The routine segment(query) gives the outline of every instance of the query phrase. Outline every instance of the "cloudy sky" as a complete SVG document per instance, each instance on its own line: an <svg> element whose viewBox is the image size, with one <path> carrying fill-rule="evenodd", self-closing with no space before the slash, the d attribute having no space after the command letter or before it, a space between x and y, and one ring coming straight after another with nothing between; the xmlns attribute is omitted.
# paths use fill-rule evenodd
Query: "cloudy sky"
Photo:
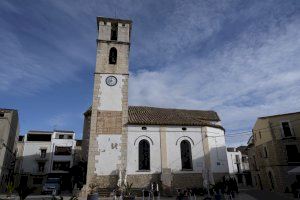
<svg viewBox="0 0 300 200"><path fill-rule="evenodd" d="M19 109L21 135L31 129L52 130L53 128L75 130L79 139L82 133L83 113L92 102L93 75L95 64L96 42L97 33L96 16L115 17L133 20L132 39L130 58L130 72L129 101L131 105L141 105L209 110L214 110L218 112L228 135L250 130L258 116L300 111L300 1L296 0L232 1L172 0L113 0L102 1L98 0L83 1L77 0L53 0L49 1L19 0L2 0L0 6L0 107ZM227 137L228 144L237 145L247 142L249 134L241 134L234 137Z"/></svg>

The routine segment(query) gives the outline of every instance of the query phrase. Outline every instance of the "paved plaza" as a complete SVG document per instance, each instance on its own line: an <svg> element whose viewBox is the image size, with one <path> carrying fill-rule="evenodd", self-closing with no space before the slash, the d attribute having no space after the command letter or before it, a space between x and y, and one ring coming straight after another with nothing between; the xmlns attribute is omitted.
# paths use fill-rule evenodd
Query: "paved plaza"
<svg viewBox="0 0 300 200"><path fill-rule="evenodd" d="M248 189L240 189L240 193L233 199L236 200L284 200L290 200L295 199L290 195L288 195L280 193L276 193L267 191L257 190L250 188ZM26 200L50 200L53 198L49 195L31 195L26 198ZM158 200L171 200L176 199L176 197L162 197ZM71 196L67 194L63 194L63 200L68 200L72 197ZM111 200L114 198L108 197L102 197L99 199L104 200ZM191 199L194 200L200 200L205 199L202 197L196 197L196 199ZM5 199L5 195L0 195L0 200ZM137 196L136 200L142 200L142 198ZM80 200L86 200L86 198L77 198Z"/></svg>

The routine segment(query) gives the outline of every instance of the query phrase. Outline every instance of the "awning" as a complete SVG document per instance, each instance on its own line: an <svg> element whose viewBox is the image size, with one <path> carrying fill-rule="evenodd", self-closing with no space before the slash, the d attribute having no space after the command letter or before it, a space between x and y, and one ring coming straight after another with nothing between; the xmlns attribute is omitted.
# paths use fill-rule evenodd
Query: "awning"
<svg viewBox="0 0 300 200"><path fill-rule="evenodd" d="M288 170L288 174L300 174L300 166L296 167L293 169L289 171Z"/></svg>

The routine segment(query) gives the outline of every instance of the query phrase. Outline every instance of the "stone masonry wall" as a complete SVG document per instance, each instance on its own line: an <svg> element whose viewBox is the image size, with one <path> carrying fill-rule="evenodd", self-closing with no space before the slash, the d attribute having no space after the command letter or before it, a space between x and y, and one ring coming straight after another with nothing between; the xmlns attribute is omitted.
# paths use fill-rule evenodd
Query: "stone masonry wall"
<svg viewBox="0 0 300 200"><path fill-rule="evenodd" d="M160 174L139 174L137 175L128 175L126 179L128 183L133 183L132 187L135 188L149 188L151 183L154 182L159 183L160 181Z"/></svg>
<svg viewBox="0 0 300 200"><path fill-rule="evenodd" d="M203 181L202 174L200 173L181 173L179 174L173 174L173 178L172 185L173 189L180 188L188 188L203 187Z"/></svg>

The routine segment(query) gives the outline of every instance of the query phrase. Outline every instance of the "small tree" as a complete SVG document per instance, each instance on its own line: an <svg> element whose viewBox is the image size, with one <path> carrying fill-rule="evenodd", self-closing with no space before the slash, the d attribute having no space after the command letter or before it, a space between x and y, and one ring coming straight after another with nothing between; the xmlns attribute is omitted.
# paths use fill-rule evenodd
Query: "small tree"
<svg viewBox="0 0 300 200"><path fill-rule="evenodd" d="M127 181L125 184L124 182L123 188L124 188L123 192L124 190L124 195L123 199L126 200L130 200L135 199L135 197L132 193L132 187L133 183L130 183L130 185Z"/></svg>
<svg viewBox="0 0 300 200"><path fill-rule="evenodd" d="M13 192L15 187L14 188L14 184L11 182L10 181L7 185L7 191L9 198L11 196Z"/></svg>

